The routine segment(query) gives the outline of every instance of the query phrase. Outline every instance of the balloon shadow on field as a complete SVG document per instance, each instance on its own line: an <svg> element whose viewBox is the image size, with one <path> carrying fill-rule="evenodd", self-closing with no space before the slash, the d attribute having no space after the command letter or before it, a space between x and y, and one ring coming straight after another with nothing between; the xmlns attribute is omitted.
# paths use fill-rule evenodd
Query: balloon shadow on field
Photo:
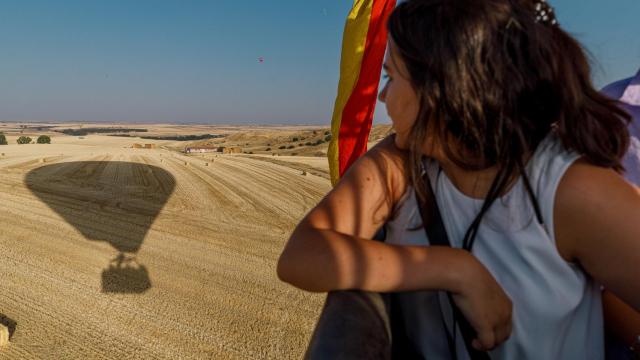
<svg viewBox="0 0 640 360"><path fill-rule="evenodd" d="M8 329L9 333L9 339L11 339L16 330L17 324L18 323L14 320L1 313L0 314L0 325L3 325Z"/></svg>
<svg viewBox="0 0 640 360"><path fill-rule="evenodd" d="M137 163L112 161L87 161L59 163L40 167L30 171L25 178L25 184L36 196L78 230L87 239L93 241L105 241L119 252L102 273L102 292L107 293L127 293L140 294L152 287L148 272L145 266L137 262L136 256L148 231L175 188L175 178L165 170L155 166Z"/></svg>

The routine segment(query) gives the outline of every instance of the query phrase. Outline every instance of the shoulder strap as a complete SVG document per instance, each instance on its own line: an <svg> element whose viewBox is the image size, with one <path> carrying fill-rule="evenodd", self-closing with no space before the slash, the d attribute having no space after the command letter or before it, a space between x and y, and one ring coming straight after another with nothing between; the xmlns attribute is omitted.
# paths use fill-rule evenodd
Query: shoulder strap
<svg viewBox="0 0 640 360"><path fill-rule="evenodd" d="M438 246L451 246L436 200L435 195L430 180L426 171L423 176L425 181L427 198L425 203L418 199L420 213L425 231L431 244ZM473 328L458 308L452 298L451 293L446 294L453 312L454 318L453 326L454 332L453 338L446 328L444 329L447 334L451 353L457 358L455 343L456 322L459 325L468 354L472 360L489 360L490 358L487 352L478 351L471 346L471 342L477 335Z"/></svg>

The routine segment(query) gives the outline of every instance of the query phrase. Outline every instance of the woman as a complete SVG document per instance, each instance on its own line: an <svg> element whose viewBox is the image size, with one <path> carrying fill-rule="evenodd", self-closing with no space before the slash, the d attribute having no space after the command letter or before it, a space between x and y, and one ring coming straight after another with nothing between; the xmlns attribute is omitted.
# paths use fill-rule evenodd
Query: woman
<svg viewBox="0 0 640 360"><path fill-rule="evenodd" d="M445 345L454 327L442 302L445 326L433 319L439 312L433 294L412 290L447 290L477 333L472 347L490 351L491 359L542 358L604 358L601 285L639 311L640 307L640 225L640 192L621 177L621 159L629 143L628 116L614 102L596 92L589 81L589 66L579 45L557 25L546 4L523 0L409 0L399 5L389 19L390 49L384 63L389 77L381 95L396 132L362 157L335 187L298 225L281 255L277 272L281 279L307 291L358 289L377 292L404 292L400 299L407 336L423 355L438 359L466 353L459 331L455 330L453 350ZM427 200L428 186L432 187L452 248L429 245L416 204ZM384 223L388 234L385 243L369 240Z"/></svg>

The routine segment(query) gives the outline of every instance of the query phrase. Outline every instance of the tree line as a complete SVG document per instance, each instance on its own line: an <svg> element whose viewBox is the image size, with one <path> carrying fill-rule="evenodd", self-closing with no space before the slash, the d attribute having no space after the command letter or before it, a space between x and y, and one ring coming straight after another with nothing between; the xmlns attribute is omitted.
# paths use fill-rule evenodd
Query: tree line
<svg viewBox="0 0 640 360"><path fill-rule="evenodd" d="M42 135L37 138L36 143L41 144L50 144L51 140L49 136L45 135ZM32 142L32 138L27 136L21 136L16 140L18 144L29 144ZM3 133L0 133L0 145L8 145L8 143L6 137Z"/></svg>

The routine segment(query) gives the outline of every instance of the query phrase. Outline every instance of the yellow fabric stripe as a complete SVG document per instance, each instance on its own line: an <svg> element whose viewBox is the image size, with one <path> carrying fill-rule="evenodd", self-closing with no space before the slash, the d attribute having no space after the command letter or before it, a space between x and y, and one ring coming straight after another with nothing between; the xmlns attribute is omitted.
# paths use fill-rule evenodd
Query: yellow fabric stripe
<svg viewBox="0 0 640 360"><path fill-rule="evenodd" d="M342 118L342 114L345 106L353 90L357 83L363 58L369 26L374 0L354 0L354 3L346 21L343 37L340 71L340 77L337 97L335 103L331 126L332 136L328 151L328 157L332 184L335 185L339 179L339 165L338 152L339 134Z"/></svg>

